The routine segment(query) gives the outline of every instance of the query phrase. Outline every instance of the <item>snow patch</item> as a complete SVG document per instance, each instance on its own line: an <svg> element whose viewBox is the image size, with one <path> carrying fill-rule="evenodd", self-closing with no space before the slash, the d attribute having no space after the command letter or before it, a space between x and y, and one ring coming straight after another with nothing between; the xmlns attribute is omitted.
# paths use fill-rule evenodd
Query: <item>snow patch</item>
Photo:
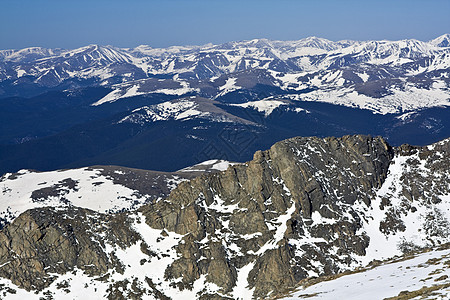
<svg viewBox="0 0 450 300"><path fill-rule="evenodd" d="M276 225L276 230L274 235L272 239L265 244L255 253L252 249L246 253L250 254L255 255L260 255L271 249L276 249L278 246L278 242L282 240L287 229L287 221L291 219L293 214L295 211L295 205L294 201L291 201L291 206L287 210L285 214L280 216L271 222L272 224Z"/></svg>
<svg viewBox="0 0 450 300"><path fill-rule="evenodd" d="M187 120L193 117L205 117L211 114L208 112L203 112L198 109L199 106L196 102L184 99L177 101L168 101L160 104L149 106L142 107L135 110L129 115L118 122L119 123L129 122L133 123L142 124L158 121L165 121L170 119L179 120Z"/></svg>
<svg viewBox="0 0 450 300"><path fill-rule="evenodd" d="M284 105L288 105L287 103L282 101L276 100L261 100L257 101L253 101L240 104L229 104L232 106L236 106L246 108L250 108L248 107L255 109L259 112L260 112L264 113L265 117L269 116L274 110L280 106Z"/></svg>
<svg viewBox="0 0 450 300"><path fill-rule="evenodd" d="M250 289L249 290L248 277L250 272L254 267L255 263L253 262L237 270L237 279L235 287L233 289L232 294L234 299L244 300L248 299L252 299L254 290L256 288Z"/></svg>
<svg viewBox="0 0 450 300"><path fill-rule="evenodd" d="M114 183L112 179L101 174L101 170L97 169L84 168L61 171L43 172L42 173L32 172L19 172L17 179L8 179L8 174L2 177L0 184L1 191L0 212L11 214L16 216L29 209L40 207L52 206L54 207L65 206L69 203L74 206L86 208L99 212L105 212L119 210L132 207L135 201L144 203L146 199L144 196L137 196L135 191L124 186ZM58 195L45 197L45 200L38 199L38 200L32 198L32 192L36 190L40 190L53 187L60 185L61 187L54 187L60 191ZM71 188L66 186L65 182L67 179L71 181L76 185ZM64 201L60 200L64 197Z"/></svg>
<svg viewBox="0 0 450 300"><path fill-rule="evenodd" d="M403 291L412 291L438 284L445 284L449 283L450 271L446 263L450 254L450 250L441 250L421 254L411 259L393 263L385 264L363 272L343 276L333 280L325 281L319 283L305 288L301 288L290 296L281 298L285 300L292 300L301 298L316 299L344 299L348 300L371 299L384 299L396 296ZM437 294L442 294L443 299L448 295L449 289L437 291ZM433 299L438 299L437 295L433 294ZM435 281L439 278L444 278L443 280ZM434 260L438 263L429 263Z"/></svg>
<svg viewBox="0 0 450 300"><path fill-rule="evenodd" d="M238 78L227 78L225 84L218 88L221 91L216 97L222 96L233 91L241 89L241 87L236 85L237 79Z"/></svg>
<svg viewBox="0 0 450 300"><path fill-rule="evenodd" d="M385 114L394 113L398 113L432 107L441 106L450 106L450 95L449 91L443 88L438 88L424 89L409 85L407 85L404 90L394 88L390 90L391 94L378 98L373 98L359 93L351 88L329 89L323 89L312 91L312 92L288 96L293 100L308 101L323 102L370 110L375 113Z"/></svg>

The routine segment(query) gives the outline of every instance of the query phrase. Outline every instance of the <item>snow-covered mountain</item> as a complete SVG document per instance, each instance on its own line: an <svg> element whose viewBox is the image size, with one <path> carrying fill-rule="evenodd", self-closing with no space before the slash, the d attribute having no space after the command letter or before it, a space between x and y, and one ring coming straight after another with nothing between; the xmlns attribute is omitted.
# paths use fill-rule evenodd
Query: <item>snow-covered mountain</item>
<svg viewBox="0 0 450 300"><path fill-rule="evenodd" d="M450 34L445 34L443 35L438 37L434 39L429 42L430 43L439 47L449 47L450 45Z"/></svg>
<svg viewBox="0 0 450 300"><path fill-rule="evenodd" d="M4 97L24 93L32 87L40 91L44 88L62 89L99 85L114 88L110 95L97 101L96 105L121 98L152 93L175 95L185 95L190 93L216 98L250 86L261 85L279 88L279 94L297 94L312 90L321 90L323 94L306 94L304 98L372 109L380 114L417 108L448 104L450 56L449 35L445 34L428 42L413 40L387 41L334 41L313 37L297 41L275 41L259 39L215 45L160 48L141 46L134 48L120 48L109 46L92 45L72 50L33 48L0 51L0 91ZM419 100L413 100L414 105L405 104L402 99L410 97L412 88L414 94L432 93L433 100L421 105ZM369 104L360 97L376 98L381 106ZM336 91L345 88L350 97L336 95ZM396 104L384 96L395 95L399 99Z"/></svg>
<svg viewBox="0 0 450 300"><path fill-rule="evenodd" d="M0 56L6 65L5 70L8 66L17 72L1 79L16 79L23 76L30 75L38 78L52 70L58 70L54 73L61 81L69 77L97 77L102 80L115 76L121 76L125 82L130 80L126 69L114 69L119 65L132 65L140 70L148 77L159 74L175 75L179 73L181 77L203 79L253 68L261 68L279 71L316 71L363 63L378 65L404 65L425 58L430 59L429 64L436 67L446 63L444 54L449 54L448 44L449 35L447 34L428 42L413 40L387 41L343 41L335 42L320 38L312 37L297 41L273 41L262 39L214 45L161 48L157 49L146 46L139 46L135 48L119 48L111 46L91 45L72 50L36 48L29 48L18 50L1 50ZM423 69L419 72L429 71Z"/></svg>
<svg viewBox="0 0 450 300"><path fill-rule="evenodd" d="M415 75L402 78L393 77L385 70L381 70L377 67L366 66L356 71L341 69L324 71L307 74L283 73L270 70L255 69L225 75L209 80L199 80L147 79L111 86L114 90L91 105L95 106L141 95L161 94L182 96L187 95L199 95L226 102L233 101L237 102L257 100L263 100L254 95L250 95L247 99L241 100L243 94L252 93L254 89L268 89L268 94L291 100L323 102L370 110L375 113L388 114L405 112L440 106L450 106L450 78L442 77L425 78Z"/></svg>

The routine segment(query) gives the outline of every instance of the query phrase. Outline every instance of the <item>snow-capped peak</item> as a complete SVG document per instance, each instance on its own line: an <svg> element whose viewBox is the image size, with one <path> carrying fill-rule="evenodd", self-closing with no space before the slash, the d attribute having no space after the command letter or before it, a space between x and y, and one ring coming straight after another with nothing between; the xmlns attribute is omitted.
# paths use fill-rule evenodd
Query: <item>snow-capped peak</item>
<svg viewBox="0 0 450 300"><path fill-rule="evenodd" d="M429 43L438 47L450 47L450 34L444 34L430 41L429 42Z"/></svg>
<svg viewBox="0 0 450 300"><path fill-rule="evenodd" d="M18 50L0 50L0 59L5 61L18 62L24 62L33 61L37 60L41 58L57 55L63 51L60 49L49 49L41 47L31 47Z"/></svg>
<svg viewBox="0 0 450 300"><path fill-rule="evenodd" d="M303 47L317 48L320 49L330 51L330 50L334 50L340 48L335 42L329 40L324 38L320 38L313 36L312 37L308 37L299 41L299 45Z"/></svg>

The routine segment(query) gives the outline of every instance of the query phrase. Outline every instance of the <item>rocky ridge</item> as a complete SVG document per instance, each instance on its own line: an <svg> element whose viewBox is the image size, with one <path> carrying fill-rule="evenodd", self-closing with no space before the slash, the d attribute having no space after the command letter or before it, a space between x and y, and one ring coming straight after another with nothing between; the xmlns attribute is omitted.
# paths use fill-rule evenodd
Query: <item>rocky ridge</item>
<svg viewBox="0 0 450 300"><path fill-rule="evenodd" d="M75 296L81 283L84 293L116 299L167 298L187 297L203 299L267 298L276 296L293 287L303 278L334 274L366 264L375 259L384 259L422 247L448 242L450 198L449 150L450 144L448 139L427 147L404 146L394 149L380 137L356 135L339 138L292 138L275 144L269 150L256 152L251 162L229 166L226 171L205 175L180 183L167 198L143 205L135 211L112 214L105 214L75 207L63 208L42 208L26 211L0 232L0 282L3 295Z"/></svg>

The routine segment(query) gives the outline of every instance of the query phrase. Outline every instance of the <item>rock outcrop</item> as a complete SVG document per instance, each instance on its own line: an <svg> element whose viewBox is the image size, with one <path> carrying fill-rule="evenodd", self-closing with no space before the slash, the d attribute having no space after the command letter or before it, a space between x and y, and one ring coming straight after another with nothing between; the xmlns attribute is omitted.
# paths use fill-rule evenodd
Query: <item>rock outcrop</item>
<svg viewBox="0 0 450 300"><path fill-rule="evenodd" d="M359 217L346 208L358 201L368 204L385 179L393 151L383 139L359 136L348 136L341 139L295 138L275 144L270 150L256 152L253 160L246 164L231 167L223 173L200 177L182 184L163 202L141 208L149 226L176 232L196 241L207 239L205 243L185 243L192 248L171 268L171 275L175 278L182 277L190 286L202 274L211 274L217 269L223 276L209 276L212 282L221 287L225 293L231 292L236 282L238 270L248 264L255 263L249 282L251 288L255 287L255 296L263 296L274 290L287 288L306 276L311 269L310 260L319 261L327 274L340 270L332 261L342 261L329 255L329 249L336 246L346 262L351 263L351 254L364 255L364 250L369 242L365 236L357 233L359 227ZM307 237L324 240L321 248L296 245L294 241ZM314 213L321 218L338 221L333 224L314 224L312 217ZM202 264L209 267L200 269L196 263L196 256L205 257ZM296 252L306 252L300 257L296 256ZM187 271L185 264L195 267ZM349 216L342 216L343 212L349 212Z"/></svg>
<svg viewBox="0 0 450 300"><path fill-rule="evenodd" d="M123 215L106 216L87 210L75 208L71 208L60 211L50 208L30 210L22 214L11 224L0 233L0 253L1 261L0 276L7 278L19 286L27 290L40 290L50 285L55 279L55 273L63 274L77 268L92 276L97 276L105 273L109 269L117 267L116 263L109 258L104 251L105 242L113 243L125 248L138 241L139 237L136 233L129 230L129 220Z"/></svg>
<svg viewBox="0 0 450 300"><path fill-rule="evenodd" d="M161 299L186 295L203 299L265 298L275 296L293 287L302 279L313 276L334 274L359 266L379 257L372 250L378 248L380 257L386 253L375 237L382 236L401 251L412 245L402 220L404 215L414 216L416 211L440 213L441 222L422 222L426 234L420 239L425 243L436 243L450 227L441 208L432 205L450 203L449 171L449 140L424 148L405 146L393 149L380 137L356 135L339 138L292 138L275 144L269 150L256 152L251 162L230 166L226 171L203 175L182 183L165 199L141 206L137 211L108 215L82 209L38 209L25 212L0 232L0 276L11 281L3 290L18 288L35 291L56 293L55 287L61 286L62 274L73 272L86 279L86 285L95 286L99 295L111 298L141 298L145 295ZM392 236L404 238L401 244ZM64 288L68 294L72 292L70 286ZM399 164L404 167L392 169Z"/></svg>

